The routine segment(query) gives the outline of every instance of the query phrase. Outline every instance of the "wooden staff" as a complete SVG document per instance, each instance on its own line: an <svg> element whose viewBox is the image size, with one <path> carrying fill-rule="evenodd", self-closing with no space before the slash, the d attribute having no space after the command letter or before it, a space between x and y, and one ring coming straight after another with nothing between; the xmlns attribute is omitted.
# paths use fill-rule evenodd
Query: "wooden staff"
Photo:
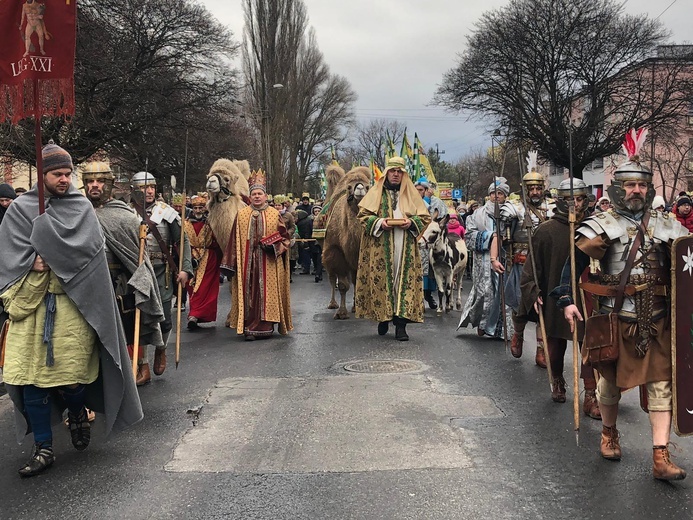
<svg viewBox="0 0 693 520"><path fill-rule="evenodd" d="M184 252L185 227L186 215L186 194L187 172L188 138L188 129L186 129L185 151L184 158L183 203L181 207L181 218L180 239L179 256L178 275L182 272L183 268ZM182 298L183 284L178 281L177 300L177 311L176 342L175 365L177 370L180 360L181 319L182 303Z"/></svg>
<svg viewBox="0 0 693 520"><path fill-rule="evenodd" d="M139 350L141 315L141 311L139 307L136 307L135 312L134 334L133 345L133 355L132 362L133 374L136 380L137 376ZM144 254L146 245L147 229L147 223L142 219L139 229L139 252L138 267L144 262Z"/></svg>
<svg viewBox="0 0 693 520"><path fill-rule="evenodd" d="M575 247L575 239L576 217L573 185L574 181L572 155L572 128L569 134L569 163L570 195L568 203L570 243L571 286L573 303L577 304L577 281ZM579 445L579 427L580 421L579 398L579 365L580 359L577 326L577 320L575 320L573 326L572 334L573 340L573 399L574 425L576 444Z"/></svg>

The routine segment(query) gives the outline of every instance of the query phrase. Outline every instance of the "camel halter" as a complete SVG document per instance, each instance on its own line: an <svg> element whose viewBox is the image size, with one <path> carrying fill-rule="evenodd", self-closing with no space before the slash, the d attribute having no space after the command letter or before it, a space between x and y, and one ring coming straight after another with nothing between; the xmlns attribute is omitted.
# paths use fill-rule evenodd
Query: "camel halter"
<svg viewBox="0 0 693 520"><path fill-rule="evenodd" d="M230 190L224 186L223 185L222 180L220 174L216 173L214 173L210 175L217 178L220 189L220 193L222 193L227 196L224 198L219 197L221 203L227 200L232 197Z"/></svg>

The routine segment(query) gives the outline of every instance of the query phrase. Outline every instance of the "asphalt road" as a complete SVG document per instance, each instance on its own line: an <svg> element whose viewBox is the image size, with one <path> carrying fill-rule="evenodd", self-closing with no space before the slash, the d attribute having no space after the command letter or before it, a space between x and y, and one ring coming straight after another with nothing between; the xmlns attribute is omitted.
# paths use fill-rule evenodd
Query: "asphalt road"
<svg viewBox="0 0 693 520"><path fill-rule="evenodd" d="M604 461L598 451L601 424L581 414L579 446L574 435L570 383L567 404L552 403L545 371L534 366L529 332L524 357L518 361L505 351L502 342L477 337L473 329L455 331L460 311L440 317L427 309L425 324L409 326L411 342L395 342L392 330L385 338L376 335L376 324L359 320L335 321L326 306L329 296L327 281L317 285L310 276L294 276L292 306L295 330L289 336L248 343L220 323L182 334L182 361L177 371L171 362L165 374L140 390L146 418L140 425L106 440L98 417L88 451L73 450L66 427L55 430L56 464L43 475L22 481L15 471L27 459L31 444L16 445L10 401L0 397L0 519L80 518L387 519L517 519L600 518L611 519L692 518L693 478L674 484L658 482L651 477L651 442L647 417L640 409L634 391L624 395L619 422L624 453L622 462ZM680 465L693 471L693 441L674 438L681 450L672 454ZM384 366L406 372L375 373L379 360L399 361ZM229 309L228 284L223 284L220 315ZM349 367L367 372L345 371L346 364L366 361ZM571 355L566 356L566 371L571 369Z"/></svg>

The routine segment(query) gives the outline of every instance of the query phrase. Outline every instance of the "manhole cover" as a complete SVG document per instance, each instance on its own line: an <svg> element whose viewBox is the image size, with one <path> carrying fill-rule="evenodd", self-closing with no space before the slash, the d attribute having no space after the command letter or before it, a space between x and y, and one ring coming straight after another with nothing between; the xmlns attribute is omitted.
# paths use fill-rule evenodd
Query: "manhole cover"
<svg viewBox="0 0 693 520"><path fill-rule="evenodd" d="M368 373L397 373L415 371L421 369L421 365L417 362L404 360L366 360L348 363L344 365L344 369L349 372Z"/></svg>

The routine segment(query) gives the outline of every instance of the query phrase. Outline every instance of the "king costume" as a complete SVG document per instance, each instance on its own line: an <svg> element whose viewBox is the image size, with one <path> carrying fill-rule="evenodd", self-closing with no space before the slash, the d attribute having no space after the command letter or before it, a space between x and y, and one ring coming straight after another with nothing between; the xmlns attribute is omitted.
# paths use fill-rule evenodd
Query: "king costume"
<svg viewBox="0 0 693 520"><path fill-rule="evenodd" d="M254 190L262 190L265 194L265 203L244 207L238 212L227 248L221 262L221 269L224 274L234 277L230 282L235 285L232 296L230 327L236 329L238 335L245 335L246 341L273 336L275 323L280 334L284 335L293 329L290 304L290 290L289 253L291 238L279 212L267 204L264 174L258 170L249 179L251 204Z"/></svg>
<svg viewBox="0 0 693 520"><path fill-rule="evenodd" d="M407 322L424 322L422 267L417 237L422 233L430 222L430 213L406 172L404 159L392 156L388 161L383 177L371 188L360 202L358 217L364 229L361 241L355 292L356 317L369 319L379 322L378 334L385 335L389 321L393 321L396 328L396 340L408 340L405 329ZM386 230L382 227L386 219L405 219L412 221L408 230L396 226ZM400 184L389 180L388 173L391 169L401 170L403 174Z"/></svg>

